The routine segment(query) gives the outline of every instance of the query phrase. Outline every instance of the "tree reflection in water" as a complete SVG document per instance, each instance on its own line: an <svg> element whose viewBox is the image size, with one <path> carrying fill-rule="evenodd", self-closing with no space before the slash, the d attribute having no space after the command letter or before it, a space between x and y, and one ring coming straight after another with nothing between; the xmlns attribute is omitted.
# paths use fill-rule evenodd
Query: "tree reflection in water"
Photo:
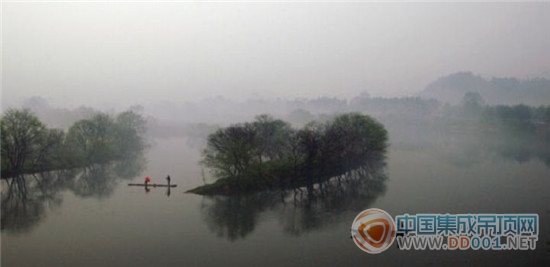
<svg viewBox="0 0 550 267"><path fill-rule="evenodd" d="M110 196L118 182L123 179L130 179L141 174L144 168L144 160L142 155L136 157L132 157L125 160L106 164L96 164L80 169L72 169L16 176L11 178L2 179L1 206L1 230L15 233L20 232L26 232L32 229L45 215L47 208L54 208L60 206L62 202L62 192L69 190L79 197L105 198Z"/></svg>
<svg viewBox="0 0 550 267"><path fill-rule="evenodd" d="M358 212L367 208L380 196L385 192L387 179L385 158L383 155L375 159L370 160L360 167L340 175L316 184L312 187L304 187L274 191L265 191L247 195L225 196L206 196L201 207L203 216L210 230L220 237L224 237L231 241L243 238L252 233L260 219L261 214L269 211L275 213L279 217L284 232L293 235L299 235L306 232L327 227L337 222L340 215L348 211Z"/></svg>

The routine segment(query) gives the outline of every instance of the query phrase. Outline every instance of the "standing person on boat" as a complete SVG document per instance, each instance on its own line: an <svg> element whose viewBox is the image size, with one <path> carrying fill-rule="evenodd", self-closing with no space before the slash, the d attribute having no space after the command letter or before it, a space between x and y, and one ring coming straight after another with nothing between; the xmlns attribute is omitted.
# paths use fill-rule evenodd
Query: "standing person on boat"
<svg viewBox="0 0 550 267"><path fill-rule="evenodd" d="M166 178L166 179L168 183L168 187L170 187L171 178L169 174Z"/></svg>
<svg viewBox="0 0 550 267"><path fill-rule="evenodd" d="M151 178L147 176L146 178L145 176L145 186L147 187L149 182L152 181L149 179Z"/></svg>

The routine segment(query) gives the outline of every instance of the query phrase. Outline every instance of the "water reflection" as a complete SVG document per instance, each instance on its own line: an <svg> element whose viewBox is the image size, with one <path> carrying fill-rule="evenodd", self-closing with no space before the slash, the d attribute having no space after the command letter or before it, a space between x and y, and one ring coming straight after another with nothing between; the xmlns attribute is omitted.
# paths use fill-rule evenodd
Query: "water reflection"
<svg viewBox="0 0 550 267"><path fill-rule="evenodd" d="M69 190L79 197L105 198L110 196L118 182L123 179L130 179L140 174L144 167L144 159L140 156L108 164L96 164L80 169L73 169L39 173L28 175L20 175L12 178L2 179L1 210L1 230L12 232L26 232L32 229L45 215L48 208L55 208L62 204L62 192Z"/></svg>
<svg viewBox="0 0 550 267"><path fill-rule="evenodd" d="M2 231L8 229L13 232L23 232L31 229L44 215L46 206L59 206L62 201L57 189L48 187L35 181L29 182L24 176L18 176L11 179L8 183L7 190L2 190L1 215L1 227Z"/></svg>
<svg viewBox="0 0 550 267"><path fill-rule="evenodd" d="M349 212L358 212L367 208L386 191L387 176L385 170L386 162L384 158L367 162L365 166L329 180L310 189L304 188L262 192L250 195L204 197L201 207L203 217L210 230L220 237L233 241L245 238L254 231L263 216L273 214L280 221L282 232L292 235L299 235L314 230L330 227L339 221L342 213ZM481 163L493 160L498 161L502 160L523 163L538 159L550 168L550 139L521 132L500 132L463 129L458 129L454 131L443 131L433 137L430 143L423 143L412 149L422 153L432 154L443 162L449 163L462 168L471 168ZM397 145L392 147L407 150L412 148Z"/></svg>
<svg viewBox="0 0 550 267"><path fill-rule="evenodd" d="M299 235L309 231L328 227L337 222L340 215L348 211L358 212L367 208L380 196L385 192L387 179L386 168L386 160L383 156L374 160L369 161L360 168L349 171L342 175L329 179L310 188L300 188L276 191L266 191L248 195L205 197L201 207L203 216L210 230L218 235L231 241L242 239L253 232L263 213L272 212L280 219L283 232L292 235Z"/></svg>
<svg viewBox="0 0 550 267"><path fill-rule="evenodd" d="M146 195L147 194L151 191L151 187L156 188L156 186L152 185L146 185L142 187L144 187L144 191ZM171 188L169 187L165 187L167 188L166 191L166 196L169 197L170 197L171 193Z"/></svg>
<svg viewBox="0 0 550 267"><path fill-rule="evenodd" d="M456 166L463 167L471 167L490 158L504 159L510 161L521 163L525 163L534 160L539 160L544 163L547 167L550 167L550 136L537 135L527 132L498 131L477 129L458 129L454 130L445 130L438 132L431 133L430 141L419 143L411 150L419 150L434 154L448 162ZM402 142L394 140L394 148L410 150L411 147Z"/></svg>

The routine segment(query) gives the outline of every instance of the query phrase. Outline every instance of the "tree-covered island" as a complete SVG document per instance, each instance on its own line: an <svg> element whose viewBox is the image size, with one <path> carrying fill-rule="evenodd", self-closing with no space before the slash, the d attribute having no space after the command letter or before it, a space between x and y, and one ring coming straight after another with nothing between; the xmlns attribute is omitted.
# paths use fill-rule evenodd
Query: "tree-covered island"
<svg viewBox="0 0 550 267"><path fill-rule="evenodd" d="M312 122L300 129L295 129L287 122L265 115L258 116L254 122L242 123L219 129L214 133L208 136L206 149L204 150L202 164L209 168L216 179L214 183L198 187L187 192L207 195L248 193L271 189L285 189L301 187L311 188L315 184L364 166L371 159L383 157L387 146L388 135L383 125L369 116L358 113L348 113L336 117L323 123Z"/></svg>

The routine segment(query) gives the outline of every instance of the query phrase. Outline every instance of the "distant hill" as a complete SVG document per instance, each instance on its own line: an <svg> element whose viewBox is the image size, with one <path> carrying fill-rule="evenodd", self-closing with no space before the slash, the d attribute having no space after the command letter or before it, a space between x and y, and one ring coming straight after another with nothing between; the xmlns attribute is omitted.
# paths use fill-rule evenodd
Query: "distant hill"
<svg viewBox="0 0 550 267"><path fill-rule="evenodd" d="M484 100L486 104L493 105L499 104L508 105L512 105L523 104L535 106L544 105L550 105L550 80L541 78L526 80L519 80L515 78L502 78L494 77L489 80L477 75L475 75L470 72L461 72L442 77L428 85L419 95L424 98L433 98L452 104L460 104L464 95L468 92L476 92L480 94Z"/></svg>

